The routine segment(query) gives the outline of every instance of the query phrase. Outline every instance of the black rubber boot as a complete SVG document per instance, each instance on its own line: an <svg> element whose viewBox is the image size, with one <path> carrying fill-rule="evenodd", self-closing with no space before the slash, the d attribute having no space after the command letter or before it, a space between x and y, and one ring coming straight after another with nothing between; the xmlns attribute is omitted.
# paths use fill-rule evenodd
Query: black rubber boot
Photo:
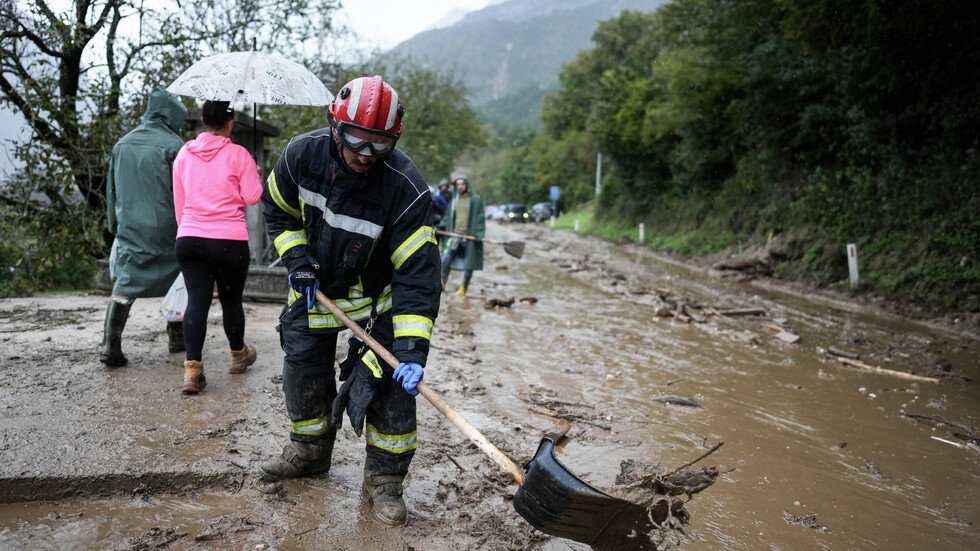
<svg viewBox="0 0 980 551"><path fill-rule="evenodd" d="M182 322L167 322L168 345L168 349L170 353L184 352L186 350L184 342L183 329Z"/></svg>
<svg viewBox="0 0 980 551"><path fill-rule="evenodd" d="M100 353L100 361L108 367L118 367L125 366L128 362L121 349L121 337L127 321L132 302L124 303L114 300L110 300L107 310L104 329L104 335Z"/></svg>
<svg viewBox="0 0 980 551"><path fill-rule="evenodd" d="M395 475L373 475L365 474L363 489L371 502L374 515L381 521L390 525L403 525L407 523L407 510L402 496L404 476Z"/></svg>
<svg viewBox="0 0 980 551"><path fill-rule="evenodd" d="M284 447L281 454L261 464L258 468L258 473L261 478L267 480L276 480L323 474L329 471L335 432L334 430L321 444L314 444L292 441Z"/></svg>

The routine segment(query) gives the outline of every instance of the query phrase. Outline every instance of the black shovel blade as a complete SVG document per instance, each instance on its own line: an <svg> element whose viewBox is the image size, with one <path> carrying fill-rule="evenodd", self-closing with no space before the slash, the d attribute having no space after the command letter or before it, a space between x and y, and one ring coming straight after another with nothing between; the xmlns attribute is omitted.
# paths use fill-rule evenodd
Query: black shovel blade
<svg viewBox="0 0 980 551"><path fill-rule="evenodd" d="M645 507L605 494L579 479L560 463L554 454L554 441L547 437L542 440L534 457L526 466L523 485L518 488L513 500L516 511L535 528L545 533L589 544L596 549L637 550L652 550L657 548L645 534L652 528Z"/></svg>

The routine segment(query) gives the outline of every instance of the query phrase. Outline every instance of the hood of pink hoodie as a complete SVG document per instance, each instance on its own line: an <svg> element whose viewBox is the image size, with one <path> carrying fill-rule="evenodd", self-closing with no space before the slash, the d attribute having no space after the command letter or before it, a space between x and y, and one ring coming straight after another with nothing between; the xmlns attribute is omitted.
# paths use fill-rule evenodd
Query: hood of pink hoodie
<svg viewBox="0 0 980 551"><path fill-rule="evenodd" d="M197 138L187 143L186 147L188 152L207 162L213 159L222 148L231 142L228 137L214 135L208 132L202 132Z"/></svg>

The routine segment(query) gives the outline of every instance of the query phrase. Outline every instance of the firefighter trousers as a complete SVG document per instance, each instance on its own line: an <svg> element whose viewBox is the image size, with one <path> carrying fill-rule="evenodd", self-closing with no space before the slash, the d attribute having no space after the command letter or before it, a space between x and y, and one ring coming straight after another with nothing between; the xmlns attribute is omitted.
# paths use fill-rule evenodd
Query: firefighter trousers
<svg viewBox="0 0 980 551"><path fill-rule="evenodd" d="M332 404L337 395L335 360L338 336L337 332L309 329L304 301L299 299L281 312L279 328L281 345L285 355L283 363L283 388L287 410L291 421L291 439L299 442L323 444L335 437L336 428L331 421ZM404 476L417 449L417 421L415 397L408 394L392 377L393 369L385 363L383 379L379 383L377 396L367 410L365 431L366 447L365 473ZM377 316L370 335L389 351L393 342L393 328L390 313ZM352 340L350 354L357 353L360 342Z"/></svg>

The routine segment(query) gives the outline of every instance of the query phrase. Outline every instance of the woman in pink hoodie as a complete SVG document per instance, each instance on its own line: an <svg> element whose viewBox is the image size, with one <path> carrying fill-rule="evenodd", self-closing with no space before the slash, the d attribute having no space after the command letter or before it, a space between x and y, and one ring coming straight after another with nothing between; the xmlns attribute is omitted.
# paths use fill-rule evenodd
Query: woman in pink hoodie
<svg viewBox="0 0 980 551"><path fill-rule="evenodd" d="M230 138L234 114L228 102L208 102L203 105L202 120L206 131L184 145L176 157L173 167L173 192L178 227L175 253L185 280L188 301L183 320L186 351L184 380L181 390L184 394L197 394L207 385L203 369L203 348L214 286L217 282L218 296L222 309L224 331L229 341L231 358L229 373L243 373L256 359L255 349L244 342L245 322L242 298L250 260L247 227L244 215L244 204L255 205L261 197L262 187L256 164L244 147L231 143Z"/></svg>

